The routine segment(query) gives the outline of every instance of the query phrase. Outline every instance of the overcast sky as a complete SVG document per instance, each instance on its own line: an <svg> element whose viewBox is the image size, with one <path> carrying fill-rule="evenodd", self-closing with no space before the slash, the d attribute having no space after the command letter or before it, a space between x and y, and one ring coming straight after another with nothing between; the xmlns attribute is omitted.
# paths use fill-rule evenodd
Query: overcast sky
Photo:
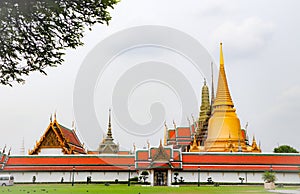
<svg viewBox="0 0 300 194"><path fill-rule="evenodd" d="M75 117L73 105L73 90L78 71L83 62L96 45L106 38L117 32L131 27L145 25L157 25L170 27L186 33L198 40L211 56L214 62L218 64L219 58L219 41L223 42L225 65L230 90L242 127L249 121L248 132L250 139L254 134L257 141L261 141L262 151L269 152L278 145L287 144L300 150L299 110L300 106L300 78L299 74L300 16L299 10L300 4L298 0L279 1L269 0L262 1L246 0L217 1L213 0L202 1L150 0L123 0L111 11L112 19L109 26L101 25L94 26L91 31L87 31L84 38L85 45L79 48L67 51L64 64L60 67L47 69L48 76L44 76L38 73L33 73L27 78L24 85L16 84L12 87L0 86L1 99L0 104L0 120L1 124L0 149L5 145L12 148L13 154L19 154L23 139L26 152L34 146L48 126L51 113L57 112L57 118L60 123L70 128ZM178 126L186 126L188 122L181 122L181 110L184 103L177 99L175 94L171 92L164 94L165 86L153 85L143 85L144 87L130 95L134 100L138 96L150 96L147 100L141 101L129 100L128 107L132 119L143 124L150 122L149 108L153 102L163 101L166 115L164 119L171 129L173 118ZM94 131L80 126L76 130L88 149L96 150L107 127L108 109L111 105L112 92L107 88L113 88L122 71L117 68L104 73L102 77L98 77L98 84L95 90L95 109L100 128L104 131ZM112 123L114 140L119 143L123 149L130 150L134 142L139 147L145 146L148 139L152 145L157 145L163 136L163 130L158 131L152 136L127 136L113 113ZM200 95L203 77L193 78L198 76L193 69L186 67L183 73L191 82L193 88L197 91L195 94L199 100L196 108L190 112L197 116L200 103ZM147 50L135 50L122 56L119 60L128 58L132 55L165 52L149 48L143 48ZM90 137L88 133L100 135ZM152 96L153 92L162 95ZM140 102L150 103L145 106ZM101 100L101 95L106 98ZM171 53L164 56L172 56Z"/></svg>

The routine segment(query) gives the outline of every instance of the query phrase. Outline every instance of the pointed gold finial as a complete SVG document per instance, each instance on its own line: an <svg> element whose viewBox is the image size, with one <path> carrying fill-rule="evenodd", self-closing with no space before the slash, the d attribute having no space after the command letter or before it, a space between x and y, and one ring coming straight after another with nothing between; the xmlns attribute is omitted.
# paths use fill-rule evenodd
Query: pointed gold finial
<svg viewBox="0 0 300 194"><path fill-rule="evenodd" d="M223 65L224 65L224 61L222 47L222 42L220 42L220 64Z"/></svg>
<svg viewBox="0 0 300 194"><path fill-rule="evenodd" d="M211 79L212 77L211 86L211 109L213 109L213 106L212 108L215 99L214 88L214 83L213 68L213 62L211 62Z"/></svg>
<svg viewBox="0 0 300 194"><path fill-rule="evenodd" d="M176 130L176 126L177 128L175 121L173 120L174 129Z"/></svg>
<svg viewBox="0 0 300 194"><path fill-rule="evenodd" d="M228 85L225 71L224 64L223 54L222 47L222 43L220 43L220 65L218 83L217 92L215 100L213 106L214 110L218 105L220 108L220 104L222 106L230 106L232 109L233 107L233 101L232 101Z"/></svg>
<svg viewBox="0 0 300 194"><path fill-rule="evenodd" d="M50 116L50 123L52 123L52 113Z"/></svg>

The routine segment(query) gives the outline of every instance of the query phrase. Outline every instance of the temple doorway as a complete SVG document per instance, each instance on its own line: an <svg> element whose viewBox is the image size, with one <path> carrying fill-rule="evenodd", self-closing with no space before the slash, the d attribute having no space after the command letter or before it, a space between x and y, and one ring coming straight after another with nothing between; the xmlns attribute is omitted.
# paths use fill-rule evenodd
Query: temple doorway
<svg viewBox="0 0 300 194"><path fill-rule="evenodd" d="M158 171L154 171L154 186L167 186L167 177L168 175L167 170L156 170Z"/></svg>

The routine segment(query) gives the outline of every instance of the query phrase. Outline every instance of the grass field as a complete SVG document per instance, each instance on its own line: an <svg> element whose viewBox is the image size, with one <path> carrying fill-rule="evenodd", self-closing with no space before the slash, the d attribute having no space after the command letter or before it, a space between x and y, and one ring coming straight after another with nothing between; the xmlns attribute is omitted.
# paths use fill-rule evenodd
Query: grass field
<svg viewBox="0 0 300 194"><path fill-rule="evenodd" d="M0 193L21 194L47 194L51 193L56 194L84 194L82 193L91 194L180 194L197 194L201 193L206 194L225 193L232 194L239 194L248 193L255 194L270 193L264 190L263 186L224 186L220 185L219 187L209 186L199 186L201 187L193 186L183 186L175 188L176 187L143 187L139 185L133 185L129 187L126 185L117 185L105 186L102 184L92 184L88 185L82 184L78 184L73 186L69 185L53 184L48 185L16 185L8 187L0 187Z"/></svg>

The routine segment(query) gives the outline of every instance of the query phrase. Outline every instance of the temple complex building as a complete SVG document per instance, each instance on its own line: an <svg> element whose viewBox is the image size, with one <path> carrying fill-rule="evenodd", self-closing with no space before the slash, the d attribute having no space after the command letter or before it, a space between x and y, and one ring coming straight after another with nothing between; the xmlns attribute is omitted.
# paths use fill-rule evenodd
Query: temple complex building
<svg viewBox="0 0 300 194"><path fill-rule="evenodd" d="M159 141L159 146L151 146L149 142L147 148L134 148L133 152L119 150L119 145L114 142L111 121L111 110L109 110L107 133L95 151L86 150L83 143L78 138L74 125L69 129L59 123L54 114L54 121L50 117L50 122L45 132L28 155L10 155L10 152L0 151L0 174L12 174L15 178L15 182L22 183L29 183L35 178L36 182L44 183L55 182L85 182L88 177L92 177L92 182L110 182L127 181L134 177L141 177L143 170L149 173L148 181L151 186L170 186L180 180L189 183L198 184L210 181L222 183L241 183L241 179L246 183L262 183L262 176L265 171L276 171L277 183L300 184L300 154L261 153L261 149L254 136L250 145L247 134L247 127L242 130L230 93L225 71L222 44L220 44L220 64L217 91L215 96L212 82L211 96L205 79L202 89L202 98L198 120L192 116L192 120L187 127L177 126L173 120L173 128L169 128L165 122L164 139Z"/></svg>
<svg viewBox="0 0 300 194"><path fill-rule="evenodd" d="M229 89L225 71L222 43L220 45L220 62L218 82L216 97L215 96L212 82L212 94L210 100L209 93L209 89L206 84L206 80L204 80L204 84L202 88L202 97L198 121L196 123L193 119L193 124L188 127L177 127L174 124L174 129L168 129L165 138L166 145L171 145L175 148L179 148L183 151L197 152L261 152L260 147L256 144L255 137L252 145L249 145L247 137L246 130L241 128L240 121L236 113Z"/></svg>
<svg viewBox="0 0 300 194"><path fill-rule="evenodd" d="M50 118L50 122L45 132L32 150L29 151L29 155L37 155L42 154L40 155L51 154L56 154L60 155L65 154L86 154L86 150L84 148L84 144L80 142L80 141L75 131L75 129L69 129L58 123L56 119L56 112L54 115L54 121L52 121L52 115Z"/></svg>

